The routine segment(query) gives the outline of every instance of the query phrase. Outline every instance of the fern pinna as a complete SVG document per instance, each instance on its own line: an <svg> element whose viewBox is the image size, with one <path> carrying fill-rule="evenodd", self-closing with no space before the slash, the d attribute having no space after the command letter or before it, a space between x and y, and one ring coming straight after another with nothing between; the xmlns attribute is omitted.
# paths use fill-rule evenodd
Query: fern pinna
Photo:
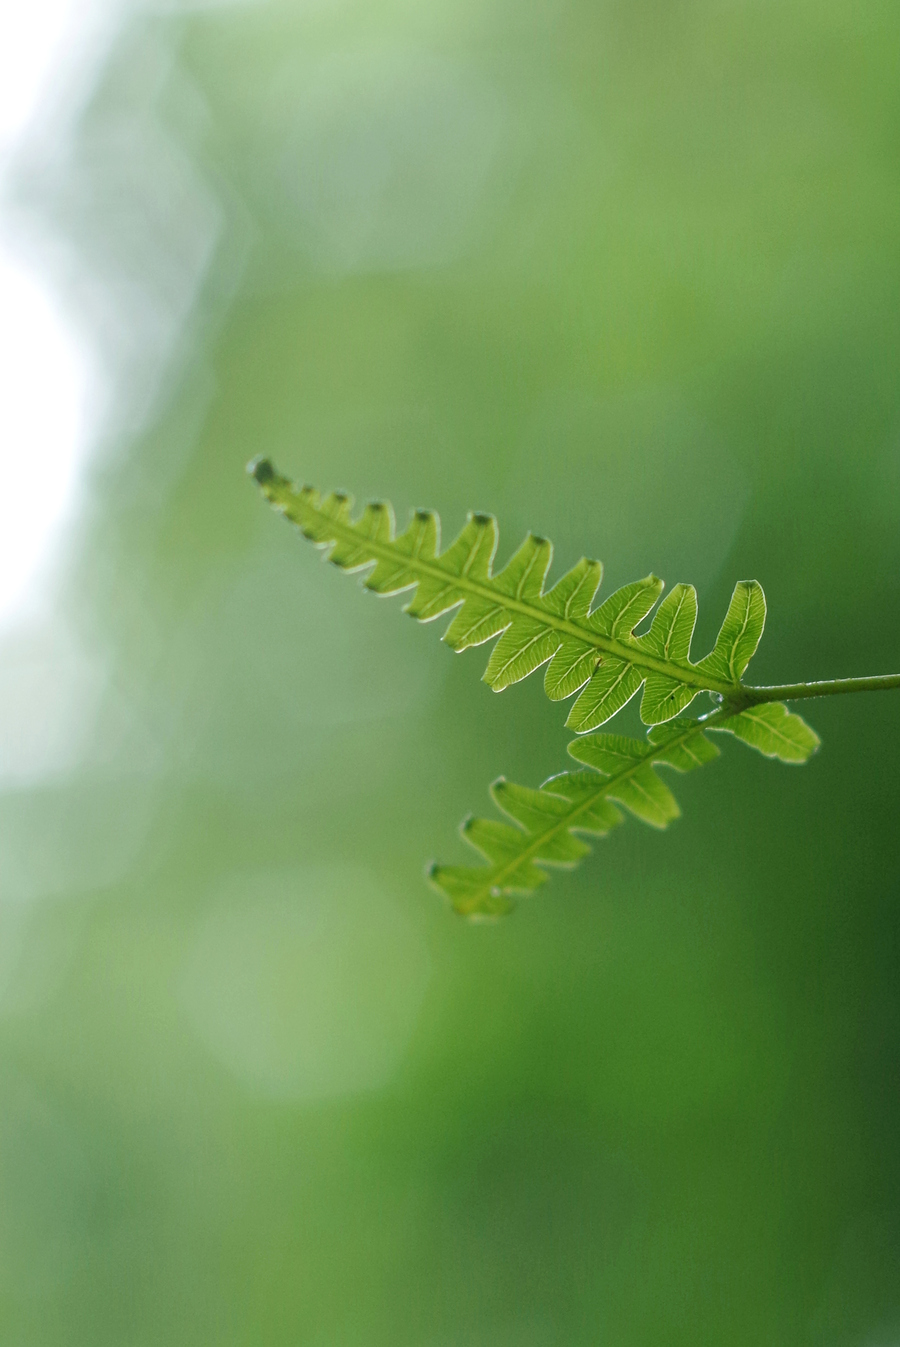
<svg viewBox="0 0 900 1347"><path fill-rule="evenodd" d="M335 492L323 498L312 487L297 488L262 458L248 466L266 498L343 571L368 571L364 587L383 596L414 590L405 610L423 623L458 609L442 637L456 651L495 640L483 679L498 692L545 665L544 689L553 701L577 695L565 724L583 736L605 723L643 688L639 715L651 729L645 741L601 734L576 740L568 750L590 770L556 776L536 791L498 781L493 788L494 800L516 825L474 819L463 825L464 836L484 854L487 867L430 867L430 877L459 911L475 917L507 911L511 893L531 891L546 877L539 865L572 864L589 850L575 833L604 833L622 818L613 800L649 823L662 827L679 812L673 797L654 769L662 765L685 771L718 755L706 732L728 731L768 755L790 762L804 762L819 744L813 730L783 705L784 700L900 686L900 674L758 688L741 681L762 634L767 610L763 590L756 581L738 582L712 651L695 663L690 656L698 604L694 586L678 583L660 603L664 582L652 575L621 587L593 608L602 577L601 563L583 558L548 591L543 588L552 557L551 542L530 534L499 573L492 573L498 538L495 518L472 512L457 539L441 553L439 519L433 511L413 511L407 529L397 537L390 505L371 502L354 521L350 496ZM677 719L702 691L710 694L719 707L701 720Z"/></svg>
<svg viewBox="0 0 900 1347"><path fill-rule="evenodd" d="M635 628L651 613L664 588L663 581L652 575L616 590L597 609L591 607L602 578L602 563L583 558L547 592L542 589L553 553L550 541L530 535L497 576L491 570L499 536L493 516L473 513L452 545L441 554L439 518L431 511L415 511L405 532L395 538L393 512L387 503L369 503L356 523L351 520L352 499L341 492L322 498L310 486L297 490L264 459L251 466L265 496L342 570L356 571L375 566L364 582L366 588L385 596L416 589L404 611L425 623L460 607L442 638L457 652L496 639L483 679L499 692L547 663L544 686L552 701L579 693L565 724L582 734L606 722L644 686L640 715L646 724L662 723L677 715L703 690L729 699L741 696L740 679L762 635L766 609L762 589L756 581L738 583L713 651L695 665L688 655L698 610L694 586L678 584L658 607L648 633L636 637Z"/></svg>
<svg viewBox="0 0 900 1347"><path fill-rule="evenodd" d="M500 779L490 788L495 804L516 826L493 820L467 819L461 827L462 836L487 858L488 866L430 866L428 874L433 884L444 893L458 913L472 917L495 917L512 909L511 895L531 892L547 879L543 865L571 867L591 850L578 833L604 835L623 820L618 803L640 820L662 829L681 813L673 794L654 769L662 765L686 773L718 757L718 748L707 736L707 731L731 732L768 756L794 763L805 762L820 744L813 730L781 703L772 703L733 714L720 709L701 719L678 719L652 727L645 741L606 733L586 735L569 743L569 753L589 769L554 775L536 791Z"/></svg>

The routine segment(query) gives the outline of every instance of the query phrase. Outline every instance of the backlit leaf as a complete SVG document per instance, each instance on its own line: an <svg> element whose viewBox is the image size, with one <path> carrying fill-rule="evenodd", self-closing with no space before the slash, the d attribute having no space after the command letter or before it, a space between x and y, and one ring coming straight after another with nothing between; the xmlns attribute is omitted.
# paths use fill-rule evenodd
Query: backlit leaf
<svg viewBox="0 0 900 1347"><path fill-rule="evenodd" d="M460 535L442 553L438 516L428 511L414 511L406 530L396 537L390 506L370 503L354 522L350 497L338 492L323 498L310 487L296 488L264 459L250 466L264 495L340 568L349 571L370 570L364 585L382 596L414 589L405 611L425 623L457 610L444 633L445 642L458 651L495 640L484 678L498 692L547 664L544 687L553 701L579 694L566 723L581 734L603 725L644 686L640 715L646 724L662 723L677 717L702 690L732 698L763 630L766 603L756 581L738 584L713 652L695 664L689 651L698 611L694 587L680 584L659 604L664 582L652 575L623 586L593 607L602 572L601 563L583 558L548 590L544 588L553 550L548 540L531 535L495 575L493 568L498 538L496 521L489 515L471 513ZM634 632L653 613L649 629L639 636Z"/></svg>

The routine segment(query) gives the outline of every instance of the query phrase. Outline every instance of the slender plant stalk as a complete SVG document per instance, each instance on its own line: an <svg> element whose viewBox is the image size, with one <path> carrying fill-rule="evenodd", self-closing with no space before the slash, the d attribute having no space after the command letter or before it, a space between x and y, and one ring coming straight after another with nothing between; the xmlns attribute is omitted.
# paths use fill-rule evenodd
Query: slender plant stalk
<svg viewBox="0 0 900 1347"><path fill-rule="evenodd" d="M883 691L900 688L900 674L893 674L757 687L742 684L742 695L739 699L730 694L728 701L744 706L776 701L787 701L851 693Z"/></svg>

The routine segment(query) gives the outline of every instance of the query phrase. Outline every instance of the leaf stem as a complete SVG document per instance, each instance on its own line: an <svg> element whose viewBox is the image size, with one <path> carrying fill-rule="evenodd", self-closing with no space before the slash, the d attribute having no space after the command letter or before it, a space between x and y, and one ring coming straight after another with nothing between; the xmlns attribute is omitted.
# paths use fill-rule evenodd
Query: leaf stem
<svg viewBox="0 0 900 1347"><path fill-rule="evenodd" d="M739 695L727 699L734 705L741 707L776 701L787 701L849 693L882 691L900 688L900 674L827 680L764 687L743 686Z"/></svg>

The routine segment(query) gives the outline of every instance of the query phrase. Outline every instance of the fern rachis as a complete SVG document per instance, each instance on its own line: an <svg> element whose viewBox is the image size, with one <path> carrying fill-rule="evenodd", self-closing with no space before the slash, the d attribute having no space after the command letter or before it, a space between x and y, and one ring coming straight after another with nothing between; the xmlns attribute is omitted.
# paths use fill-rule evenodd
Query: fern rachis
<svg viewBox="0 0 900 1347"><path fill-rule="evenodd" d="M548 540L530 535L501 571L492 573L498 532L492 515L471 514L456 540L441 553L439 520L433 512L415 511L405 532L396 537L390 505L371 503L354 522L350 497L336 492L322 499L311 487L296 488L264 459L248 465L265 496L342 570L367 572L365 587L384 596L415 590L405 610L423 623L457 610L442 638L456 651L495 640L483 679L498 692L547 664L544 687L552 701L578 695L565 723L582 736L606 722L643 688L640 717L651 729L646 741L600 734L574 740L569 751L592 770L553 778L537 791L495 782L494 799L518 827L476 819L464 825L464 835L489 859L488 867L431 867L430 876L462 913L491 916L509 908L509 893L532 890L546 878L540 864L573 864L590 849L574 833L605 831L620 819L613 798L644 820L663 827L679 810L654 768L663 765L686 771L718 755L706 731L729 731L766 754L790 762L804 762L819 744L813 730L783 705L783 700L900 687L900 674L756 688L741 681L763 632L767 605L757 581L738 582L712 652L693 663L690 650L697 614L694 586L679 584L660 602L664 582L651 575L619 589L592 608L602 577L601 563L583 558L548 591L543 590L553 551ZM701 691L711 694L719 709L698 720L675 720Z"/></svg>

